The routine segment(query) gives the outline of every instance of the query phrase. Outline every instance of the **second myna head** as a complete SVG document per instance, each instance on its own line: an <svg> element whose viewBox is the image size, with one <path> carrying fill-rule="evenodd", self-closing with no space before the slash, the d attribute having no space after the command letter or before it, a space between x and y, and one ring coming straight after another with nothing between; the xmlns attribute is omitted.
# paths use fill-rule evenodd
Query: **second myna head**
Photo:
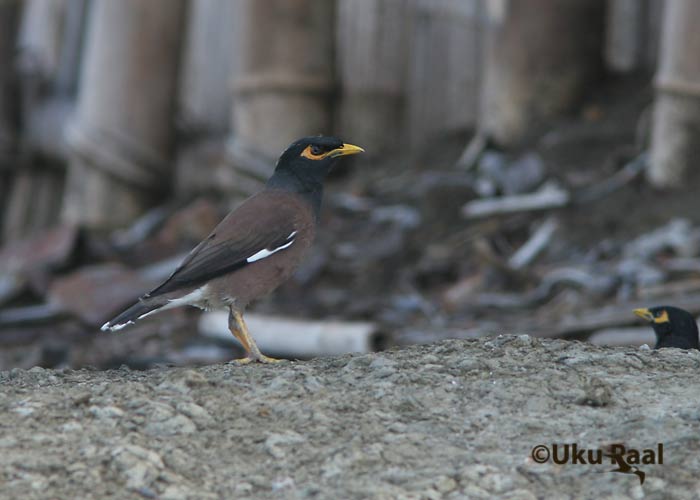
<svg viewBox="0 0 700 500"><path fill-rule="evenodd" d="M680 308L669 306L656 306L658 307L634 309L634 313L638 316L648 321L652 326L655 332L657 339L656 349L666 347L673 347L685 349L700 349L698 328L695 318L688 312Z"/></svg>

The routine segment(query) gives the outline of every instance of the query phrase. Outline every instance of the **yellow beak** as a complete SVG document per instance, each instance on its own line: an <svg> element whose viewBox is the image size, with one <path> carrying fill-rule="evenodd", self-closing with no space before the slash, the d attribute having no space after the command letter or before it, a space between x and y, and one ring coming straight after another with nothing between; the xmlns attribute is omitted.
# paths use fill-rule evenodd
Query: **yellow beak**
<svg viewBox="0 0 700 500"><path fill-rule="evenodd" d="M638 308L640 309L635 309L633 310L634 314L643 319L648 321L653 322L655 319L653 315L649 310L650 309L642 308Z"/></svg>
<svg viewBox="0 0 700 500"><path fill-rule="evenodd" d="M328 153L328 157L334 158L342 156L352 155L362 153L366 150L358 146L346 143L344 143L341 147L333 150Z"/></svg>

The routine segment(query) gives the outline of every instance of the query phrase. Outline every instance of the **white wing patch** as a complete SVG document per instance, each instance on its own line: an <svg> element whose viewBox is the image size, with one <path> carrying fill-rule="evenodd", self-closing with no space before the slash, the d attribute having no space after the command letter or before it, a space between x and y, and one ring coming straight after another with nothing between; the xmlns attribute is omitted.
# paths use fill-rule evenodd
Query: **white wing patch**
<svg viewBox="0 0 700 500"><path fill-rule="evenodd" d="M261 250L253 255L247 258L245 262L251 263L268 257L279 251L283 250L291 246L294 242L294 237L297 233L297 231L293 231L287 238L288 242L278 247L271 250L265 249Z"/></svg>

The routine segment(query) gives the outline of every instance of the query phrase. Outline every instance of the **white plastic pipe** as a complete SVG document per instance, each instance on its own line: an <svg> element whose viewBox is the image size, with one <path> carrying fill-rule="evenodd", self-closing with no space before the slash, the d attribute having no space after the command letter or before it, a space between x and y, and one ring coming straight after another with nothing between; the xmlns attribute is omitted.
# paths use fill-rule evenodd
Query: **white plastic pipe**
<svg viewBox="0 0 700 500"><path fill-rule="evenodd" d="M292 319L288 318L253 314L246 314L244 318L250 332L262 352L268 355L291 358L307 358L340 355L347 353L365 353L385 349L389 343L389 336L379 331L374 323L364 322L323 321ZM203 313L199 321L199 330L202 335L212 338L237 343L228 327L228 313L221 311Z"/></svg>

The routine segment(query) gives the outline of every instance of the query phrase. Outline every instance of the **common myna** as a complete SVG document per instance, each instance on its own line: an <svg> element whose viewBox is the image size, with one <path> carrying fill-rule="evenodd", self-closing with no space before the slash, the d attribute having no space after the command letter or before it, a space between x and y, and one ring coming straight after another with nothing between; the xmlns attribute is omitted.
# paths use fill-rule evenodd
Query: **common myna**
<svg viewBox="0 0 700 500"><path fill-rule="evenodd" d="M688 312L682 309L670 306L657 306L659 307L636 309L633 312L638 316L650 322L655 332L657 339L656 349L667 347L674 347L684 349L700 349L697 323L694 317Z"/></svg>
<svg viewBox="0 0 700 500"><path fill-rule="evenodd" d="M229 328L245 349L247 356L237 361L244 363L255 361L266 363L277 361L262 354L248 331L242 316L247 305L252 301L268 294L289 278L298 266L313 240L320 210L324 179L338 158L363 152L362 148L331 137L316 136L303 138L290 145L279 158L273 174L262 191L249 198L225 217L206 239L199 243L166 281L142 297L132 306L102 326L102 330L116 330L156 312L184 305L191 305L204 309L229 308Z"/></svg>

